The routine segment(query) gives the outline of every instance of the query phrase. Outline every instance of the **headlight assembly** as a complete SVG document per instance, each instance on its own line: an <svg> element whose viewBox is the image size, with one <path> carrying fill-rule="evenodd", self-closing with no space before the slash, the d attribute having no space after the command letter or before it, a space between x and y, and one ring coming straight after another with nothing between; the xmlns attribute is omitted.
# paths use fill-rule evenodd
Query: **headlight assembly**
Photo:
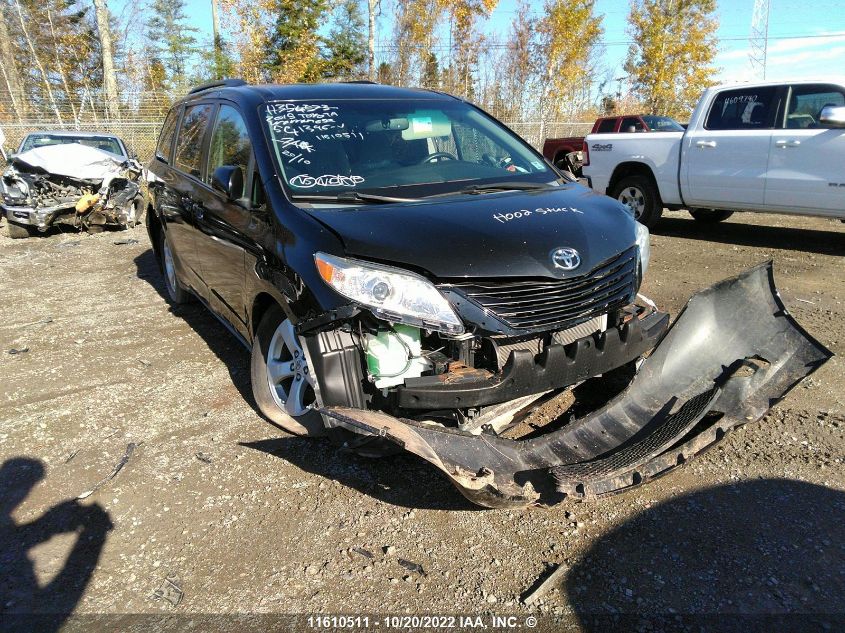
<svg viewBox="0 0 845 633"><path fill-rule="evenodd" d="M315 262L320 275L325 282L340 294L366 307L378 317L388 321L402 323L454 335L463 333L464 326L444 296L429 281L415 274L376 264L343 258L321 253L315 253Z"/></svg>

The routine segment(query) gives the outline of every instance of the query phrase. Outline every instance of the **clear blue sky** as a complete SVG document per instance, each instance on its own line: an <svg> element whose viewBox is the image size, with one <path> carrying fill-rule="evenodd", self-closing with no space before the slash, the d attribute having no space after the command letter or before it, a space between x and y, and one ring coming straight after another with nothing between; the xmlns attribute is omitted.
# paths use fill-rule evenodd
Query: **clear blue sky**
<svg viewBox="0 0 845 633"><path fill-rule="evenodd" d="M814 1L810 0L771 0L769 19L769 51L766 78L777 79L790 77L825 76L833 74L845 74L845 0ZM754 0L720 0L718 4L720 49L716 64L722 69L718 78L727 81L742 81L757 78L751 75L748 61L749 37ZM622 65L627 49L628 36L625 31L629 4L628 0L596 0L596 13L604 15L605 43L604 64L614 78L623 76ZM516 0L502 0L485 26L491 37L504 39L515 11ZM209 37L211 29L210 0L187 0L187 12L195 26L201 30L201 37ZM380 22L381 31L387 36L391 21L392 0L382 0L384 13ZM529 4L537 14L542 10L543 2L535 0ZM119 6L130 0L115 0Z"/></svg>

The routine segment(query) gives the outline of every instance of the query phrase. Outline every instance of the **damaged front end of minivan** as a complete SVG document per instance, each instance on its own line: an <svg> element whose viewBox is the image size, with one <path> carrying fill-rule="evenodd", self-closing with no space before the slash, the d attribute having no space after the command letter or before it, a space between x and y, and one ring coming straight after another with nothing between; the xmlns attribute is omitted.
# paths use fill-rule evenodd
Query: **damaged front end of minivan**
<svg viewBox="0 0 845 633"><path fill-rule="evenodd" d="M484 507L503 507L554 503L567 497L586 499L617 492L659 476L715 443L736 426L759 419L779 399L832 355L808 335L787 312L774 285L771 263L761 265L695 295L669 329L669 317L647 301L619 304L633 286L612 295L625 278L637 285L637 251L633 249L573 280L557 282L466 282L442 284L436 289L459 318L399 325L389 310L358 311L355 317L341 316L338 328L317 320L300 324L307 362L314 370L315 405L328 428L342 428L360 439L353 446L377 438L416 454L443 471L467 498ZM618 393L598 409L576 404L544 428L529 421L541 404L593 383L599 392ZM369 271L334 257L317 255L317 265L328 284L360 286ZM578 325L522 336L500 333L521 318L534 324L553 312L555 325L565 324L567 313L565 305L579 315ZM436 296L426 298L423 285L410 291L431 315L437 314ZM384 274L369 275L374 295L386 294L392 281ZM461 324L472 324L472 334Z"/></svg>

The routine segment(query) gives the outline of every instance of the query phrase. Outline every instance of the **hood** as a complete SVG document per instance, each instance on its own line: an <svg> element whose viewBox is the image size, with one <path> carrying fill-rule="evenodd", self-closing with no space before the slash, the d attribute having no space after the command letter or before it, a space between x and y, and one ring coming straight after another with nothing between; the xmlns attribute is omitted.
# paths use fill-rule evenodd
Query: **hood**
<svg viewBox="0 0 845 633"><path fill-rule="evenodd" d="M50 174L63 176L81 180L102 180L118 172L125 161L123 157L88 146L77 143L49 145L37 148L15 155L12 160L13 165L22 172L43 171Z"/></svg>
<svg viewBox="0 0 845 633"><path fill-rule="evenodd" d="M389 264L421 269L440 279L453 279L473 277L551 277L557 279L582 275L635 243L635 223L629 212L618 202L575 183L551 190L461 195L412 203L357 207L353 209L310 209L311 214L336 233L343 241L347 255ZM576 249L582 262L575 270L566 273L552 264L551 253L561 247Z"/></svg>

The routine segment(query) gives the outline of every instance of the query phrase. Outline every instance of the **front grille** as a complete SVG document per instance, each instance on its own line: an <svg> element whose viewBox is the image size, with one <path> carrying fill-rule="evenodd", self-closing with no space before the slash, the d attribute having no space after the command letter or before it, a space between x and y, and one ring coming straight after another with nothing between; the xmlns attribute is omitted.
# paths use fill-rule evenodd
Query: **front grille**
<svg viewBox="0 0 845 633"><path fill-rule="evenodd" d="M585 275L561 280L542 279L494 280L478 280L448 284L453 288L494 315L513 328L530 330L543 329L563 329L626 305L630 301L635 290L637 262L637 247L633 247L604 262Z"/></svg>

